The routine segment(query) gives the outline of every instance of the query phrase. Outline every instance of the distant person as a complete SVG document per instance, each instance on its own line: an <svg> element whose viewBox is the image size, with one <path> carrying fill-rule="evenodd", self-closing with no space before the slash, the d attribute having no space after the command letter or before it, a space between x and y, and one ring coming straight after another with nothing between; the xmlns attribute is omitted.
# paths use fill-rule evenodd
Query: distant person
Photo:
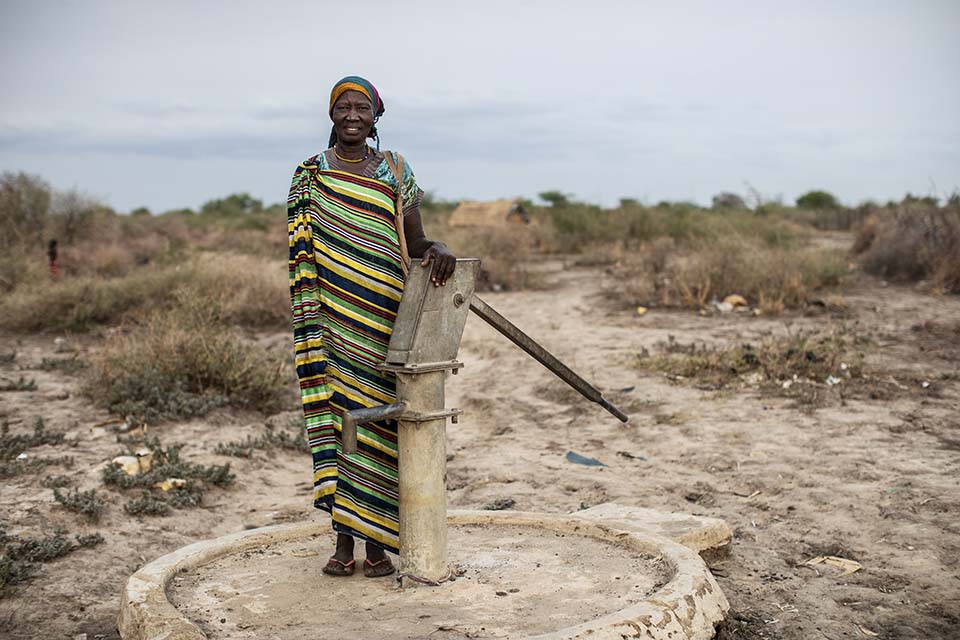
<svg viewBox="0 0 960 640"><path fill-rule="evenodd" d="M47 254L48 256L50 273L53 280L57 280L58 270L58 266L57 262L58 256L58 242L55 238L49 241Z"/></svg>
<svg viewBox="0 0 960 640"><path fill-rule="evenodd" d="M344 576L354 574L354 538L366 541L363 574L369 577L387 576L396 570L384 551L399 552L397 433L395 420L358 425L358 453L345 455L341 446L341 423L344 411L395 402L395 377L375 368L384 361L403 289L408 256L421 259L424 266L433 261L431 277L435 286L442 286L455 270L455 258L443 243L425 239L419 208L423 195L408 164L394 151L380 151L376 125L385 107L372 83L353 75L337 82L330 95L329 112L333 125L327 150L301 163L294 174L288 200L289 264L297 375L299 379L306 431L313 457L314 507L330 512L337 536L336 549L323 569L326 574ZM397 223L397 200L401 203L402 223ZM367 143L368 137L378 141L376 150Z"/></svg>

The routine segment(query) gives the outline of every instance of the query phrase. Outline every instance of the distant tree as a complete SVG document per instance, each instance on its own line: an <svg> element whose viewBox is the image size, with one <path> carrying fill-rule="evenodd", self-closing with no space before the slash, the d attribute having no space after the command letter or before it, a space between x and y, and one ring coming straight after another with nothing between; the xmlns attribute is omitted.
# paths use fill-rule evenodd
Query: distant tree
<svg viewBox="0 0 960 640"><path fill-rule="evenodd" d="M225 198L208 201L201 208L200 213L227 216L236 216L249 214L263 209L263 202L245 193L230 194Z"/></svg>
<svg viewBox="0 0 960 640"><path fill-rule="evenodd" d="M538 194L538 197L543 201L548 203L551 207L556 208L569 206L571 202L568 195L556 190L550 190Z"/></svg>
<svg viewBox="0 0 960 640"><path fill-rule="evenodd" d="M69 244L81 239L96 237L101 223L115 215L113 210L97 200L77 190L56 193L50 219L50 230L62 243Z"/></svg>
<svg viewBox="0 0 960 640"><path fill-rule="evenodd" d="M796 203L797 208L804 209L818 210L829 209L838 209L842 207L835 196L826 191L818 190L814 190L808 192L797 198Z"/></svg>
<svg viewBox="0 0 960 640"><path fill-rule="evenodd" d="M166 216L191 216L196 215L196 212L190 208L180 208L166 211L159 215Z"/></svg>
<svg viewBox="0 0 960 640"><path fill-rule="evenodd" d="M712 197L712 209L722 209L726 208L735 209L746 209L747 207L745 202L741 196L731 192L722 192Z"/></svg>
<svg viewBox="0 0 960 640"><path fill-rule="evenodd" d="M153 215L149 208L142 206L135 209L131 210L129 215L132 217L149 217Z"/></svg>
<svg viewBox="0 0 960 640"><path fill-rule="evenodd" d="M900 204L921 204L935 207L939 205L939 198L932 196L915 196L908 192Z"/></svg>
<svg viewBox="0 0 960 640"><path fill-rule="evenodd" d="M638 199L629 197L621 197L619 200L619 204L620 208L632 208L639 207L640 203Z"/></svg>
<svg viewBox="0 0 960 640"><path fill-rule="evenodd" d="M43 236L46 220L50 212L52 191L50 187L41 177L20 172L18 173L4 172L0 177L0 248L13 246L26 242L39 241Z"/></svg>

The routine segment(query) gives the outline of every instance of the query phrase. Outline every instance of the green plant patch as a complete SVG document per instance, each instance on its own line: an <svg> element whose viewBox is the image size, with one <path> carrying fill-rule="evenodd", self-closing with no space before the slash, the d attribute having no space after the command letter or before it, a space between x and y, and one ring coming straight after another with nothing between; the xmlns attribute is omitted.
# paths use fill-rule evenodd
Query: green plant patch
<svg viewBox="0 0 960 640"><path fill-rule="evenodd" d="M11 535L7 534L5 525L0 524L0 599L12 592L16 586L26 582L37 573L40 565L65 556L79 549L97 546L104 542L104 538L98 533L75 536L73 540L67 537L67 531L58 528L52 536L35 537Z"/></svg>
<svg viewBox="0 0 960 640"><path fill-rule="evenodd" d="M16 380L5 380L0 383L0 392L34 391L37 389L37 385L33 379L28 380L21 376Z"/></svg>
<svg viewBox="0 0 960 640"><path fill-rule="evenodd" d="M34 424L33 434L12 434L7 420L0 424L0 478L6 478L29 473L35 473L49 466L73 467L73 457L66 456L47 458L34 455L29 449L45 445L64 445L65 437L63 433L47 431L42 418L37 418Z"/></svg>
<svg viewBox="0 0 960 640"><path fill-rule="evenodd" d="M52 358L44 357L41 362L38 368L45 371L57 371L69 374L75 374L87 367L87 363L76 356L64 358Z"/></svg>
<svg viewBox="0 0 960 640"><path fill-rule="evenodd" d="M267 423L265 432L257 437L249 436L242 440L218 443L214 452L221 455L244 458L250 458L256 450L271 451L277 449L282 449L305 453L310 453L310 448L308 442L301 430L293 431L277 430Z"/></svg>
<svg viewBox="0 0 960 640"><path fill-rule="evenodd" d="M153 452L153 464L149 472L134 476L127 475L123 470L110 466L104 469L103 478L105 484L121 490L140 489L139 495L125 505L124 510L133 515L166 515L172 509L199 507L206 489L211 486L227 488L234 482L236 476L231 472L229 463L222 465L200 465L183 460L180 455L183 445L173 445L164 449L158 439L147 440L146 446ZM164 491L156 486L172 478L185 480L187 485Z"/></svg>
<svg viewBox="0 0 960 640"><path fill-rule="evenodd" d="M54 499L67 510L81 515L94 522L98 521L107 506L105 501L97 495L96 489L92 489L85 491L81 491L75 488L71 491L66 493L61 493L58 488L54 488L53 493Z"/></svg>

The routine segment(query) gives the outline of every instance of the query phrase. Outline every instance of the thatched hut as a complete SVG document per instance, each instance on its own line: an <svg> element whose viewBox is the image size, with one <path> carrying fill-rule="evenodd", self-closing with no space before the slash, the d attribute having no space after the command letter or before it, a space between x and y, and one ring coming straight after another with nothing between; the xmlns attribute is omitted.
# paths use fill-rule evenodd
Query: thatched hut
<svg viewBox="0 0 960 640"><path fill-rule="evenodd" d="M531 221L518 199L503 199L490 202L462 201L453 212L449 221L449 225L460 226L490 226L503 227L515 224L527 224Z"/></svg>

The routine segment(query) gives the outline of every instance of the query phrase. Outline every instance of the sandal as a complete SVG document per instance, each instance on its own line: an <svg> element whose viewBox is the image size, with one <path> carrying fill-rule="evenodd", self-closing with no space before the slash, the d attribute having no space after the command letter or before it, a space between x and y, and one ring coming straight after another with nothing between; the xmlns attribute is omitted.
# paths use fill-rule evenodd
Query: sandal
<svg viewBox="0 0 960 640"><path fill-rule="evenodd" d="M396 570L390 561L388 557L385 557L376 562L372 562L368 559L364 561L364 565L363 572L365 577L374 578L387 576L393 574Z"/></svg>
<svg viewBox="0 0 960 640"><path fill-rule="evenodd" d="M355 571L355 559L345 563L339 560L335 557L331 556L326 564L321 571L325 574L333 576L351 576Z"/></svg>

